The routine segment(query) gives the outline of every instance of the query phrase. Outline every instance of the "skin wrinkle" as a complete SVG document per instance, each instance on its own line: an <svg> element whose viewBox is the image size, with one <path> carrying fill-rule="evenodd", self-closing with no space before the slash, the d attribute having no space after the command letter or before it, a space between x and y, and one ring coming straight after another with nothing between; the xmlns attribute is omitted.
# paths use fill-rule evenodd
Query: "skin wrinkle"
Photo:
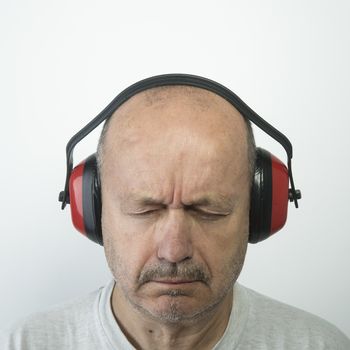
<svg viewBox="0 0 350 350"><path fill-rule="evenodd" d="M104 152L100 166L102 189L102 229L107 262L116 282L112 295L112 308L117 321L131 343L138 349L208 349L213 347L225 330L232 305L232 288L242 268L247 247L249 218L249 196L250 182L246 128L245 123L237 111L223 99L209 92L198 89L184 96L183 88L161 91L147 91L146 98L143 93L136 95L119 108L110 121L99 149ZM165 284L160 280L187 280L186 284ZM224 215L207 218L200 210ZM198 101L205 101L205 105L197 107Z"/></svg>

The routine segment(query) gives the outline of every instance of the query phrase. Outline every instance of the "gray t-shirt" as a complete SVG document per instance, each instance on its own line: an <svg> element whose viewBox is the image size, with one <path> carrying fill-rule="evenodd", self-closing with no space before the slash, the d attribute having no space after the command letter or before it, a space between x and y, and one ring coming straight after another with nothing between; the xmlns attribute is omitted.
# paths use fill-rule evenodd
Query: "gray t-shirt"
<svg viewBox="0 0 350 350"><path fill-rule="evenodd" d="M223 336L213 349L218 350L226 350L233 349L240 350L309 349L350 350L350 340L334 326L316 316L266 297L236 283L234 290L234 304L228 324ZM19 322L6 332L2 333L0 337L0 350L7 350L99 350L134 349L122 332L113 316L110 300L115 281L111 280L105 287L99 289L83 298L56 306L45 312L37 313Z"/></svg>

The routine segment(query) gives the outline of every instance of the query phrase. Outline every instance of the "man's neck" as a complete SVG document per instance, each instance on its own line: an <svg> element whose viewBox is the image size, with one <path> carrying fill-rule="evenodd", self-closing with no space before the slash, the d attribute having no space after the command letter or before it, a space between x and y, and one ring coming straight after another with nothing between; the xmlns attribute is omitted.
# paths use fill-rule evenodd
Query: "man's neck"
<svg viewBox="0 0 350 350"><path fill-rule="evenodd" d="M232 307L233 293L232 289L218 305L209 313L199 318L192 322L176 322L170 323L153 319L145 315L139 311L127 300L119 289L115 287L112 294L112 308L115 317L121 329L131 344L138 349L147 350L149 349L156 350L160 349L165 350L178 349L176 350L212 349L220 339L224 333L230 317Z"/></svg>

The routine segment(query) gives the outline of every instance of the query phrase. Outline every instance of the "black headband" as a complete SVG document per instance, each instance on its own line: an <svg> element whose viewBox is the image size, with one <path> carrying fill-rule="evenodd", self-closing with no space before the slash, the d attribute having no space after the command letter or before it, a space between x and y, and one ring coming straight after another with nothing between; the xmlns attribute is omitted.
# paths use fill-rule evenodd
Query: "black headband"
<svg viewBox="0 0 350 350"><path fill-rule="evenodd" d="M263 119L256 113L235 94L230 90L224 86L212 80L198 76L186 74L166 74L151 77L140 81L130 86L124 90L111 101L108 106L104 109L92 120L69 140L66 147L67 169L66 179L64 191L60 193L59 199L62 203L62 210L68 202L69 204L69 180L73 166L73 151L75 146L86 136L105 120L112 116L116 109L131 97L142 91L155 87L173 85L186 85L205 89L215 93L225 99L235 107L242 115L260 128L283 146L287 154L288 160L288 172L291 186L290 195L290 200L294 201L296 207L298 207L297 199L300 199L300 193L295 188L292 173L291 161L293 154L292 145L288 138L275 128Z"/></svg>

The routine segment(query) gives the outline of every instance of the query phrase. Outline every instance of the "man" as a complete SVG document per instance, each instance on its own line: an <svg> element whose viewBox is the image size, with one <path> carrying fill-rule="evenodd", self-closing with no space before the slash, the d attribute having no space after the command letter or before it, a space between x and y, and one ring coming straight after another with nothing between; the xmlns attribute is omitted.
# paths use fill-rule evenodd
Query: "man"
<svg viewBox="0 0 350 350"><path fill-rule="evenodd" d="M4 349L256 349L350 349L350 340L335 327L315 316L265 297L236 283L243 264L247 246L249 229L250 190L254 168L255 145L249 124L231 104L212 92L197 87L166 86L153 88L137 93L119 107L104 127L98 149L98 160L102 191L102 230L106 258L114 279L108 285L80 300L58 306L47 312L35 315L16 326L2 342Z"/></svg>

